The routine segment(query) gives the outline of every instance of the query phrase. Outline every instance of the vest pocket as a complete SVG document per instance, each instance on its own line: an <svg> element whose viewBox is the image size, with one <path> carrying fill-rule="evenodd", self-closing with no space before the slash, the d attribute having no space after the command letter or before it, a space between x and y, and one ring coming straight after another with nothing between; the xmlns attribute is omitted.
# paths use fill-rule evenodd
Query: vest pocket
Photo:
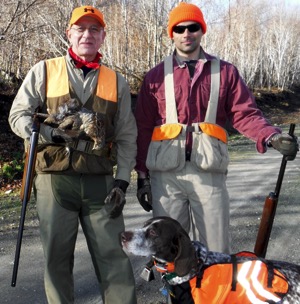
<svg viewBox="0 0 300 304"><path fill-rule="evenodd" d="M113 166L116 164L111 154L109 157L90 154L75 150L62 145L49 145L45 146L39 146L36 161L36 170L38 173L45 172L49 173L54 172L59 172L68 170L70 172L74 171L78 173L87 174L101 174L105 175L113 173Z"/></svg>
<svg viewBox="0 0 300 304"><path fill-rule="evenodd" d="M103 157L96 155L89 154L74 150L72 153L72 166L74 170L75 171L79 173L88 174L95 174L112 175L113 173L113 162L108 159L107 157Z"/></svg>
<svg viewBox="0 0 300 304"><path fill-rule="evenodd" d="M193 132L193 144L191 158L191 162L195 164L199 169L206 171L220 173L226 173L228 168L229 160L229 156L227 144L216 138L201 132Z"/></svg>
<svg viewBox="0 0 300 304"><path fill-rule="evenodd" d="M68 169L70 165L70 150L65 147L66 146L56 145L49 145L45 146L41 145L43 146L38 147L38 149L36 161L36 172L40 172L63 171Z"/></svg>
<svg viewBox="0 0 300 304"><path fill-rule="evenodd" d="M185 136L181 133L178 137L174 139L155 141L151 141L149 147L146 161L146 165L149 170L156 171L180 170L184 167L185 163Z"/></svg>

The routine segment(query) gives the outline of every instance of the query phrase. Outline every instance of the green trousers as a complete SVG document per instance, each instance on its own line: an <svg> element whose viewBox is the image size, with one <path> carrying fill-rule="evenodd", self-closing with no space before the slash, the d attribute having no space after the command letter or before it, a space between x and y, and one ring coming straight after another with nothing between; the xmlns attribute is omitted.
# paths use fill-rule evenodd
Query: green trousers
<svg viewBox="0 0 300 304"><path fill-rule="evenodd" d="M135 283L130 261L122 249L120 242L120 234L124 229L124 220L122 215L115 219L110 219L108 215L111 207L104 204L104 199L113 185L113 176L87 175L64 175L40 174L35 179L34 188L40 225L40 234L46 261L44 281L47 299L49 304L65 304L74 303L74 285L73 278L74 252L79 223L81 224L99 283L104 303L113 304L136 304Z"/></svg>

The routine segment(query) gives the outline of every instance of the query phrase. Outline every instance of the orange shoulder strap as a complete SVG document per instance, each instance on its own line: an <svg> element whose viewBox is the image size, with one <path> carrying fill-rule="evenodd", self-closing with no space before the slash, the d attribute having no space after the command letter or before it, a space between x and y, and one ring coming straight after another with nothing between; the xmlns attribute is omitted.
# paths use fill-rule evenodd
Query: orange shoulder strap
<svg viewBox="0 0 300 304"><path fill-rule="evenodd" d="M112 70L105 66L101 65L98 80L97 93L96 91L97 96L98 96L106 100L114 102L117 102L117 76L116 72Z"/></svg>
<svg viewBox="0 0 300 304"><path fill-rule="evenodd" d="M66 63L65 57L60 57L46 60L46 97L54 97L63 96L69 93L69 82ZM96 95L108 101L117 102L117 77L116 72L112 70L105 66L101 65L98 80Z"/></svg>
<svg viewBox="0 0 300 304"><path fill-rule="evenodd" d="M65 95L69 93L69 88L67 71L66 62L64 57L60 57L51 59L45 61L46 65L46 96L51 98L52 97L64 96Z"/></svg>

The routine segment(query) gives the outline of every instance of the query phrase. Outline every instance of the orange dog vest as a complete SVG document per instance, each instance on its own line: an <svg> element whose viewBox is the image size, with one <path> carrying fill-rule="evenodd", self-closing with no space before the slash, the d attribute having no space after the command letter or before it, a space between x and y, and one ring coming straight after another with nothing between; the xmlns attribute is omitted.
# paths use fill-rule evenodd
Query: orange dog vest
<svg viewBox="0 0 300 304"><path fill-rule="evenodd" d="M170 294L176 299L172 302L181 304L190 303L221 304L238 304L236 303L251 304L279 303L288 290L288 283L285 277L280 271L273 269L272 265L258 259L240 262L236 262L234 256L231 263L217 264L206 266L199 275L194 277L188 282L178 285L174 285L170 286ZM239 253L237 256L244 255L248 253ZM189 291L190 298L187 297L186 292Z"/></svg>

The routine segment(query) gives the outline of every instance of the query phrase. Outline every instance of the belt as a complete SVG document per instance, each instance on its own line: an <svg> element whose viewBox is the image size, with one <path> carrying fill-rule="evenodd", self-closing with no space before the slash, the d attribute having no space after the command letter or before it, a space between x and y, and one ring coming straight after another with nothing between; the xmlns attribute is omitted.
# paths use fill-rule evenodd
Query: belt
<svg viewBox="0 0 300 304"><path fill-rule="evenodd" d="M90 141L82 140L83 139L79 139L67 145L75 150L83 152L90 154L94 154L93 151L94 142Z"/></svg>
<svg viewBox="0 0 300 304"><path fill-rule="evenodd" d="M111 156L111 144L106 144L102 149L98 150L93 149L94 145L94 142L92 141L88 141L80 139L79 139L67 145L74 150L82 152L89 154L95 155L107 158L110 158Z"/></svg>

